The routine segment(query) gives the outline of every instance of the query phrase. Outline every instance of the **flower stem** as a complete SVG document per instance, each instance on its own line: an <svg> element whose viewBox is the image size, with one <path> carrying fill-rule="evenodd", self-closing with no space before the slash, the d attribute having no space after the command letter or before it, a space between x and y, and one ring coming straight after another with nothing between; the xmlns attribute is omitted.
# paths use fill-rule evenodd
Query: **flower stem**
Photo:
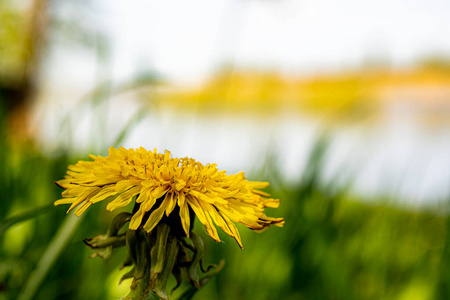
<svg viewBox="0 0 450 300"><path fill-rule="evenodd" d="M130 291L127 296L121 299L123 300L155 300L159 298L152 292L150 281L150 276L149 272L146 272L146 275L137 282L136 286L132 289Z"/></svg>

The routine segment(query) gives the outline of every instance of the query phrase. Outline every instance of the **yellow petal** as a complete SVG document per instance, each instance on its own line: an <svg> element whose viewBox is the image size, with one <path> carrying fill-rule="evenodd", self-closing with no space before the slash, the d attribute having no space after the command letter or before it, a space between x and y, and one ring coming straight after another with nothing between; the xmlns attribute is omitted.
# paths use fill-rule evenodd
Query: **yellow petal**
<svg viewBox="0 0 450 300"><path fill-rule="evenodd" d="M101 188L95 187L90 187L88 188L84 187L84 191L78 198L77 196L77 200L73 202L71 206L69 207L68 212L83 202L90 196L95 196L96 194L100 189Z"/></svg>
<svg viewBox="0 0 450 300"><path fill-rule="evenodd" d="M144 188L143 190L136 201L136 203L141 203L140 206L139 210L135 213L130 221L129 229L135 230L138 229L142 222L142 220L145 214L146 213L151 210L157 199L153 198L151 194L151 189L144 190L146 189Z"/></svg>
<svg viewBox="0 0 450 300"><path fill-rule="evenodd" d="M262 201L264 205L264 207L274 208L278 208L279 206L280 200L278 199L262 199Z"/></svg>
<svg viewBox="0 0 450 300"><path fill-rule="evenodd" d="M70 179L62 179L64 180L55 181L55 185L56 184L62 188L67 189L72 186L71 181Z"/></svg>
<svg viewBox="0 0 450 300"><path fill-rule="evenodd" d="M214 225L213 224L208 212L207 212L205 207L203 206L208 203L206 203L199 201L194 197L193 198L190 194L186 197L187 201L191 207L201 223L204 224L210 236L217 241L220 242L220 239L217 233L217 231Z"/></svg>
<svg viewBox="0 0 450 300"><path fill-rule="evenodd" d="M175 185L175 189L178 191L179 191L186 186L186 182L183 180L182 179L178 179Z"/></svg>
<svg viewBox="0 0 450 300"><path fill-rule="evenodd" d="M121 193L135 186L140 185L141 180L132 179L134 180L122 180L118 182L117 183L115 187L116 191L119 193Z"/></svg>
<svg viewBox="0 0 450 300"><path fill-rule="evenodd" d="M190 190L189 193L190 194L196 198L200 200L211 204L220 203L226 205L229 203L229 202L219 197L217 197L211 198L204 194L200 192L194 190Z"/></svg>
<svg viewBox="0 0 450 300"><path fill-rule="evenodd" d="M167 201L162 201L161 205L155 210L152 212L149 218L144 226L144 230L146 230L148 232L152 231L153 229L159 222L162 218L166 209L169 204L169 202Z"/></svg>
<svg viewBox="0 0 450 300"><path fill-rule="evenodd" d="M133 230L137 230L139 227L146 212L144 207L142 205L137 212L132 216L131 221L130 219L129 229Z"/></svg>
<svg viewBox="0 0 450 300"><path fill-rule="evenodd" d="M217 226L218 226L226 233L230 236L234 238L242 249L243 248L238 231L237 230L237 229L231 221L227 222L224 216L212 205L205 203L201 204L207 211L211 216Z"/></svg>
<svg viewBox="0 0 450 300"><path fill-rule="evenodd" d="M78 206L74 213L75 215L79 217L85 210L93 204L92 202L87 201L82 204L83 205Z"/></svg>
<svg viewBox="0 0 450 300"><path fill-rule="evenodd" d="M202 223L206 226L207 231L212 238L218 242L220 242L221 241L219 237L216 229L213 223L212 222L209 212L208 213L207 203L206 203L199 201L198 200L198 205L200 205L200 210L203 210L206 221L206 223Z"/></svg>
<svg viewBox="0 0 450 300"><path fill-rule="evenodd" d="M241 240L240 235L238 231L236 226L235 225L230 219L223 215L222 216L223 218L227 224L229 228L233 234L233 236L239 245L242 250L243 248L243 246Z"/></svg>
<svg viewBox="0 0 450 300"><path fill-rule="evenodd" d="M63 198L56 201L54 203L55 207L56 205L65 204L70 204L74 202L77 198L75 197L71 197L73 198Z"/></svg>
<svg viewBox="0 0 450 300"><path fill-rule="evenodd" d="M263 182L251 181L249 182L251 187L255 189L261 189L265 188L269 186L269 182Z"/></svg>
<svg viewBox="0 0 450 300"><path fill-rule="evenodd" d="M167 187L163 186L159 186L161 187L158 187L152 191L152 194L151 192L153 198L157 199L165 195L168 190L167 191Z"/></svg>
<svg viewBox="0 0 450 300"><path fill-rule="evenodd" d="M184 192L180 192L178 195L178 205L179 207L183 207L185 202L185 194Z"/></svg>
<svg viewBox="0 0 450 300"><path fill-rule="evenodd" d="M95 203L103 200L109 197L117 194L116 190L115 192L115 188L113 185L109 185L111 186L104 187L93 197L89 200L93 203Z"/></svg>
<svg viewBox="0 0 450 300"><path fill-rule="evenodd" d="M265 192L257 190L256 190L251 191L255 194L265 197L271 197L271 195Z"/></svg>
<svg viewBox="0 0 450 300"><path fill-rule="evenodd" d="M114 200L107 204L107 210L111 211L121 207L125 206L131 202L132 198L140 192L141 188L139 185L128 190L121 194Z"/></svg>
<svg viewBox="0 0 450 300"><path fill-rule="evenodd" d="M150 188L145 187L141 189L139 197L136 199L136 203L141 203L147 201L150 196L150 192L153 190Z"/></svg>
<svg viewBox="0 0 450 300"><path fill-rule="evenodd" d="M167 196L164 201L168 201L169 202L166 209L166 216L170 216L169 215L173 210L175 207L177 203L177 201L174 196L174 193L168 193Z"/></svg>
<svg viewBox="0 0 450 300"><path fill-rule="evenodd" d="M199 219L199 220L202 224L206 225L207 222L206 217L203 211L199 205L198 202L195 197L190 196L192 195L187 195L186 198L187 202L194 212Z"/></svg>
<svg viewBox="0 0 450 300"><path fill-rule="evenodd" d="M182 226L186 234L187 238L189 238L190 224L190 220L189 207L187 203L184 204L184 205L180 207L180 217Z"/></svg>

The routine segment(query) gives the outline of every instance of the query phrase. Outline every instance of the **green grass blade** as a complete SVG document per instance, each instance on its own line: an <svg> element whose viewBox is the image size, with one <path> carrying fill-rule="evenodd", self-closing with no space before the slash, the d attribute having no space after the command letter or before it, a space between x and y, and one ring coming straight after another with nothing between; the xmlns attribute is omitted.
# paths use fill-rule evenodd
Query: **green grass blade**
<svg viewBox="0 0 450 300"><path fill-rule="evenodd" d="M66 246L75 230L80 223L81 217L79 218L69 215L65 219L60 228L48 246L38 263L35 270L32 272L20 294L17 300L29 300L33 298L48 272L59 256L64 248Z"/></svg>
<svg viewBox="0 0 450 300"><path fill-rule="evenodd" d="M36 217L49 212L55 211L55 206L52 204L49 205L34 209L30 211L25 212L16 216L9 218L5 220L0 223L0 235L1 235L10 227L17 223Z"/></svg>

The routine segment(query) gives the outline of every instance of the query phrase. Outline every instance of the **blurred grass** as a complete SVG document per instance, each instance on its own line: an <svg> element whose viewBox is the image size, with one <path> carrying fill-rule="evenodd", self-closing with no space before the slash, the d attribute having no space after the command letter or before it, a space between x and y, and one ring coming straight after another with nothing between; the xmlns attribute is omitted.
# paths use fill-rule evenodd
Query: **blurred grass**
<svg viewBox="0 0 450 300"><path fill-rule="evenodd" d="M450 295L450 276L447 269L450 264L450 219L444 206L419 209L396 207L390 199L366 199L354 196L350 190L333 182L326 184L322 183L323 158L327 150L328 138L323 135L313 148L301 180L296 185L289 185L282 180L277 167L276 156L270 158L256 176L248 175L250 179L271 181L272 186L270 192L281 200L281 208L269 210L268 215L285 217L285 228L271 228L260 235L240 226L244 247L242 252L232 239L222 233L223 243L216 243L207 236L200 223L196 223L195 230L205 238L207 250L206 263L218 263L223 257L226 261L225 268L193 298L196 299L448 299ZM7 137L2 123L0 146L0 241L0 299L16 299L43 257L44 253L65 219L65 207L50 207L60 196L60 189L52 183L63 177L68 164L76 162L78 158L68 157L63 150L51 158L43 155L29 142L15 142ZM87 211L79 227L45 276L33 299L114 299L126 294L127 281L118 286L118 278L128 270L117 271L125 255L124 249L118 249L110 260L88 259L91 252L82 242L83 238L98 235L105 231L114 214L106 213L105 203L100 203Z"/></svg>
<svg viewBox="0 0 450 300"><path fill-rule="evenodd" d="M285 217L285 228L273 228L259 235L243 230L244 252L231 248L224 249L223 245L210 245L214 261L224 256L228 266L217 278L214 289L208 287L211 299L448 299L449 293L448 269L449 259L449 217L442 211L431 208L418 211L385 205L385 199L369 202L353 196L344 189L336 189L333 184L325 186L320 182L321 164L327 143L326 139L321 139L312 150L303 178L296 186L288 187L279 181L275 171L270 167L265 171L275 175L270 179L276 186L271 193L282 199L281 208L268 214Z"/></svg>

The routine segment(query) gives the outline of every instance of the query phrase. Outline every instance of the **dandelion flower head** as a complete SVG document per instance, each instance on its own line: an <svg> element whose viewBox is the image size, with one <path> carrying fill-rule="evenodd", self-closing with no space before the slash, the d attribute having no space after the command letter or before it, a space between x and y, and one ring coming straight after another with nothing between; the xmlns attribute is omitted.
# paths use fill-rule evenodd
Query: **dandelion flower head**
<svg viewBox="0 0 450 300"><path fill-rule="evenodd" d="M149 233L166 216L178 213L184 233L189 237L193 213L206 228L209 235L216 241L220 241L216 226L235 239L242 249L242 243L238 231L234 223L240 223L254 231L261 231L273 225L281 227L284 223L283 218L272 218L264 215L264 208L268 207L277 208L280 200L270 198L270 195L260 190L268 186L269 182L254 182L246 180L243 172L233 175L227 175L225 171L219 171L215 163L204 165L190 158L172 158L169 150L162 154L142 148L130 149L109 147L109 155L105 157L90 155L91 161L80 161L74 165L70 165L64 179L55 182L66 191L61 192L63 197L54 204L71 204L68 212L75 208L75 215L79 216L94 203L105 200L110 201L107 206L107 210L112 211L135 201L136 208L129 225L129 229L136 230L141 226Z"/></svg>

